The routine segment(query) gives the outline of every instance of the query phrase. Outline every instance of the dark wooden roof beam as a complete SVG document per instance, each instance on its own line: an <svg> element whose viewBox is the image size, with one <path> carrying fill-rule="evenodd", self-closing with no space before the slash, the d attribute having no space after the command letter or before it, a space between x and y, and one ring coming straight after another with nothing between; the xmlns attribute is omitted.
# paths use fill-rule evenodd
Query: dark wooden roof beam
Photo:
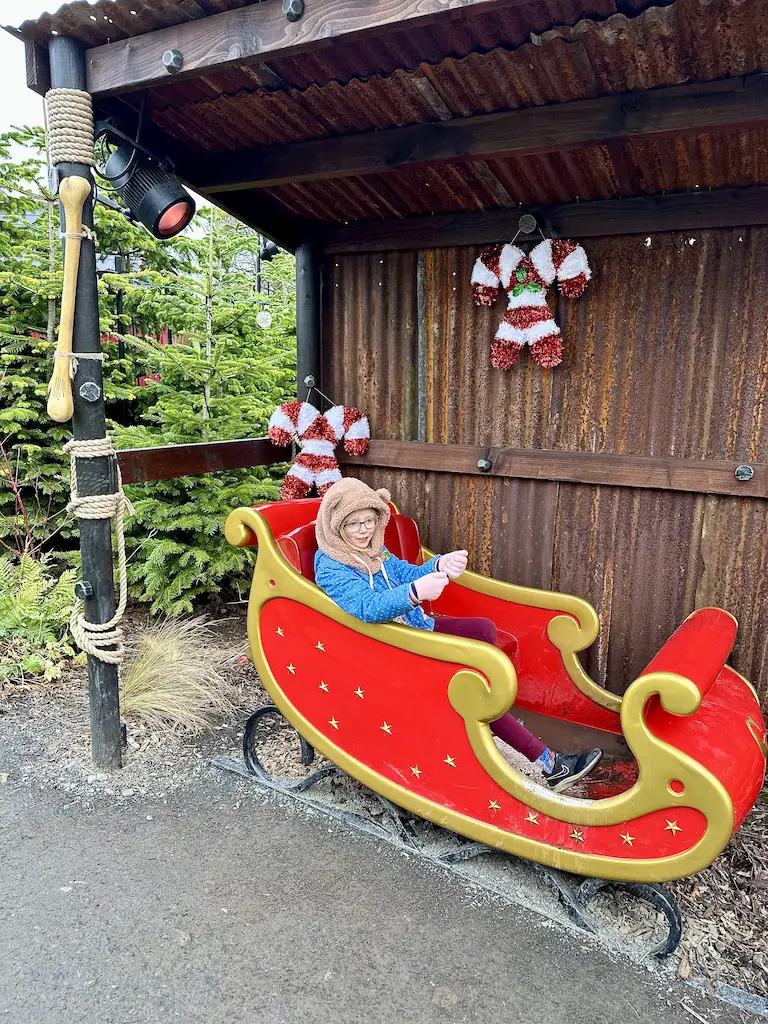
<svg viewBox="0 0 768 1024"><path fill-rule="evenodd" d="M282 0L264 0L258 3L89 49L86 53L87 87L94 96L115 94L168 82L169 76L162 63L164 50L179 50L184 63L174 79L196 77L255 59L268 60L321 48L336 40L354 41L401 28L405 30L472 13L483 13L522 6L531 0L325 0L307 3L305 15L298 21L290 24L282 12Z"/></svg>
<svg viewBox="0 0 768 1024"><path fill-rule="evenodd" d="M555 237L583 238L604 236L768 225L768 185L735 189L726 189L613 200L570 203L538 208L520 208L418 217L396 220L361 222L342 227L327 227L322 248L328 253L410 250L438 247L503 243L515 236L522 212L532 212L545 234Z"/></svg>
<svg viewBox="0 0 768 1024"><path fill-rule="evenodd" d="M768 74L638 92L383 130L286 145L263 147L238 154L216 155L201 158L196 170L207 193L264 187L315 180L380 173L407 165L531 155L621 139L707 132L768 121Z"/></svg>

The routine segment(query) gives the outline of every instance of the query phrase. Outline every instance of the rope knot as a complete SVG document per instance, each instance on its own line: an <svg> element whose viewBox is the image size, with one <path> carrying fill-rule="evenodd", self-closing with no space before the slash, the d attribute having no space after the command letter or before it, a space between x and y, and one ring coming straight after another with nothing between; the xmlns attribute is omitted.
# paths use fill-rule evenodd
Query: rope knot
<svg viewBox="0 0 768 1024"><path fill-rule="evenodd" d="M70 455L71 473L71 492L67 510L80 519L113 519L117 543L119 590L119 601L115 614L108 622L100 624L88 621L82 611L83 605L80 600L76 601L70 622L70 629L78 646L92 656L106 663L120 664L123 656L122 630L119 626L127 603L127 591L126 558L124 532L124 517L133 513L133 508L123 490L119 464L117 468L117 490L112 494L79 495L77 485L77 458L104 458L117 457L111 438L106 437L95 439L71 439L64 445L64 452ZM94 355L85 354L90 358L98 358Z"/></svg>

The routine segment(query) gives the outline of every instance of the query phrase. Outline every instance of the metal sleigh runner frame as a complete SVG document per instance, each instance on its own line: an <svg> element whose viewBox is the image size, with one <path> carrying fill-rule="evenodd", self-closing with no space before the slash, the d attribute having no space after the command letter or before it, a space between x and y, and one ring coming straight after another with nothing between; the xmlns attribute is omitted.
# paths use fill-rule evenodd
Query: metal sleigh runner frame
<svg viewBox="0 0 768 1024"><path fill-rule="evenodd" d="M380 794L368 791L382 809L381 821L324 799L316 799L308 792L318 784L340 774L336 765L326 765L305 776L292 779L273 776L264 766L259 756L259 728L265 719L284 717L275 705L267 704L258 708L246 722L243 740L243 762L223 755L214 759L214 766L250 780L367 836L387 843L445 869L454 870L461 863L483 855L504 853L479 842L472 841L450 845L450 833L443 832L442 849L434 843L425 843L414 828L414 819ZM662 960L677 950L682 934L682 918L676 901L662 885L655 883L616 882L593 878L580 881L556 869L533 863L532 867L541 881L555 896L574 925L592 935L599 936L601 928L588 909L590 898L607 886L616 887L649 904L662 914L668 927L668 934L646 954ZM306 768L314 762L316 754L313 747L297 732L300 748L300 764ZM514 902L513 895L494 888L492 892Z"/></svg>

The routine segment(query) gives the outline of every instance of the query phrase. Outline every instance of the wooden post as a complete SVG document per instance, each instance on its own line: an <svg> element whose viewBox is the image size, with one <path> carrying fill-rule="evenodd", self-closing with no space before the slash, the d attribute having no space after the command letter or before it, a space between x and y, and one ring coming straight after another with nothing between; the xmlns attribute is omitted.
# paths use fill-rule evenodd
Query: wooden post
<svg viewBox="0 0 768 1024"><path fill-rule="evenodd" d="M87 621L106 623L116 612L110 519L88 520L80 520L80 541L82 576L77 592L84 598L84 613ZM116 769L121 766L121 736L117 666L105 663L88 655L88 677L93 761L101 768ZM100 352L99 316L95 243L84 240L81 247L77 284L73 342L73 353L96 353ZM100 439L106 435L105 410L101 362L94 360L80 360L73 384L74 411L73 434L76 439ZM86 73L83 44L76 40L56 36L49 40L51 87L86 90ZM78 491L81 496L113 493L116 489L115 460L108 458L78 459L77 470ZM93 229L93 181L90 168L84 164L63 162L56 165L58 180L75 174L91 181L92 191L84 205L82 219L83 225Z"/></svg>
<svg viewBox="0 0 768 1024"><path fill-rule="evenodd" d="M319 245L312 239L305 239L296 248L296 321L297 343L297 395L300 401L306 397L310 376L318 387L322 387L321 378L321 253Z"/></svg>

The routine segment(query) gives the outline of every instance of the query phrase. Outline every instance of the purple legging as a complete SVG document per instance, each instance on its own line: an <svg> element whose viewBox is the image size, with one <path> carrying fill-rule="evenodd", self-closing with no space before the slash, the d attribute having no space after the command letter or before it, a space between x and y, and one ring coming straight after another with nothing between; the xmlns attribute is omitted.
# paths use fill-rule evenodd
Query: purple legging
<svg viewBox="0 0 768 1024"><path fill-rule="evenodd" d="M543 754L547 747L521 724L510 712L506 712L503 716L490 724L491 731L531 761L535 761ZM462 617L438 616L434 618L436 632L478 640L494 645L496 641L496 627L492 620L482 617Z"/></svg>

